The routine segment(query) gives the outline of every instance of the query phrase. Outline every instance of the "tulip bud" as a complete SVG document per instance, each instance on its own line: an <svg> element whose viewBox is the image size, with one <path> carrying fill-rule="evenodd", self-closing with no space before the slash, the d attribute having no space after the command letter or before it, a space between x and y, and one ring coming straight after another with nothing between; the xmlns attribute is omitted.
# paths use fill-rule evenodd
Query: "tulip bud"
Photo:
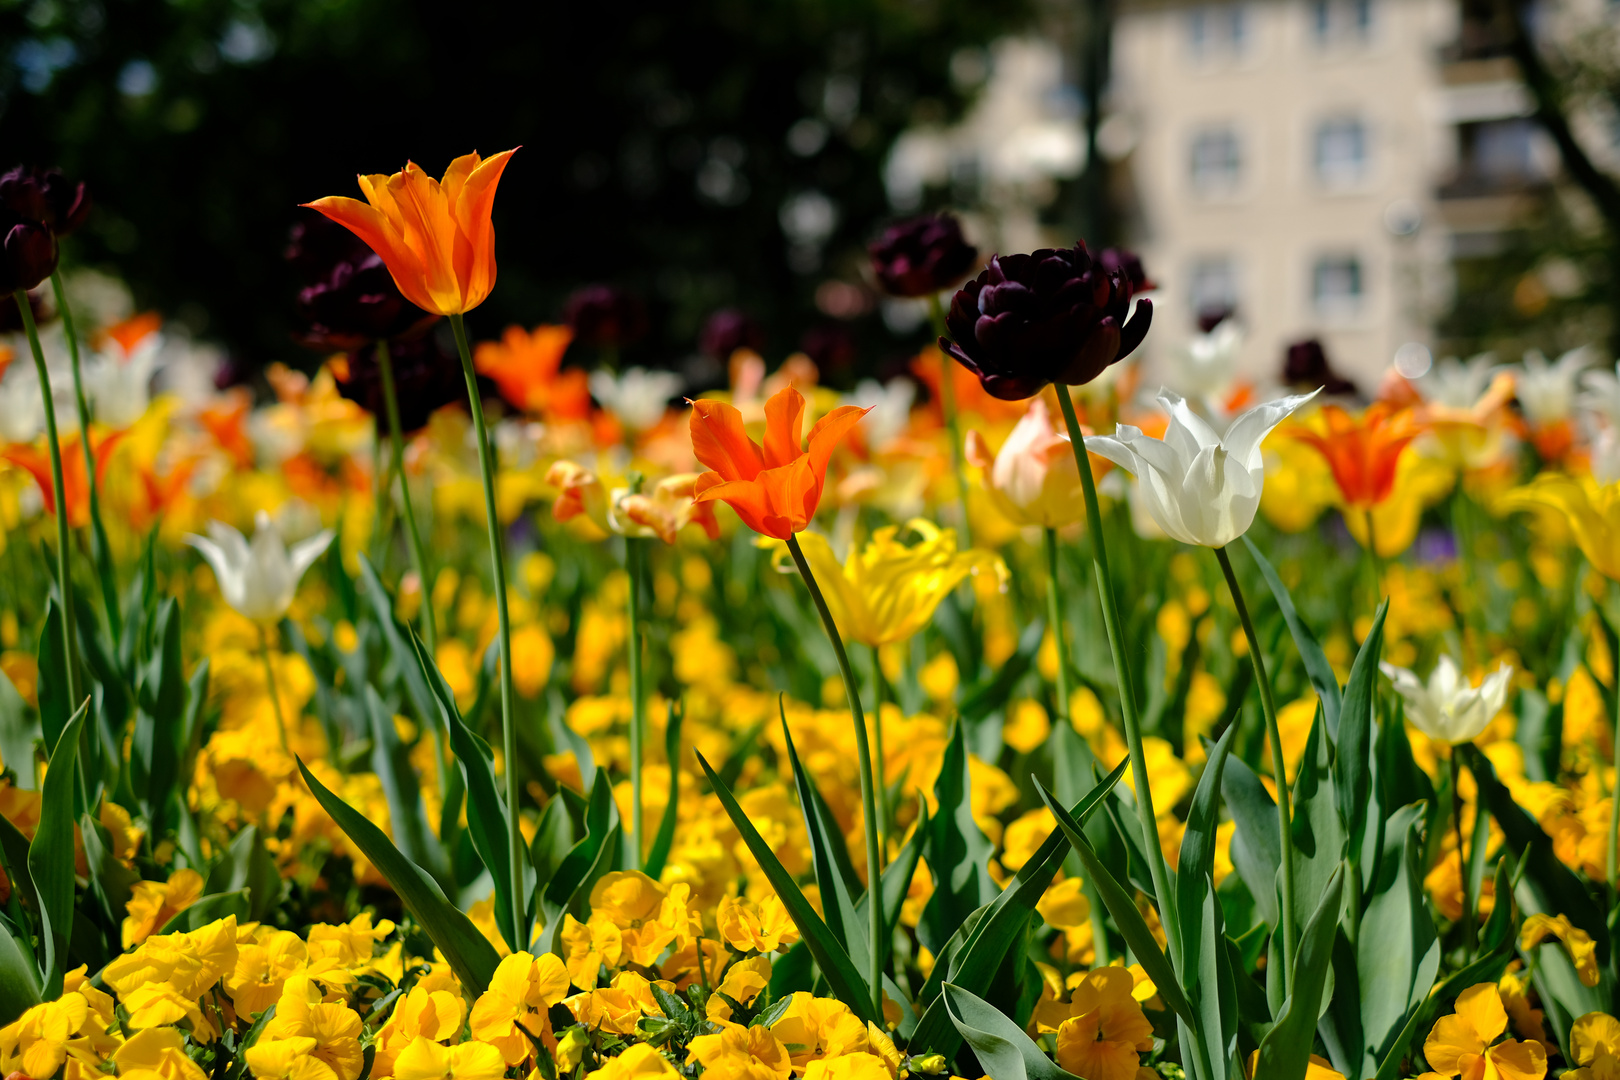
<svg viewBox="0 0 1620 1080"><path fill-rule="evenodd" d="M764 346L764 334L759 325L740 310L726 307L711 314L703 327L699 341L701 350L707 355L724 363L737 349L750 349L758 352Z"/></svg>
<svg viewBox="0 0 1620 1080"><path fill-rule="evenodd" d="M911 1059L910 1066L915 1071L927 1075L940 1075L946 1070L947 1063L944 1055L935 1053L917 1057Z"/></svg>
<svg viewBox="0 0 1620 1080"><path fill-rule="evenodd" d="M921 297L940 292L956 283L970 270L977 256L977 249L965 241L958 218L949 213L914 218L891 225L868 249L875 275L886 292L899 297Z"/></svg>
<svg viewBox="0 0 1620 1080"><path fill-rule="evenodd" d="M44 170L29 166L18 166L0 177L0 205L21 217L33 220L46 227L58 238L67 236L81 225L90 211L91 203L85 184L69 182L58 170Z"/></svg>
<svg viewBox="0 0 1620 1080"><path fill-rule="evenodd" d="M58 259L57 242L48 227L34 220L19 219L0 208L0 230L4 231L0 244L0 290L7 293L35 288L55 271Z"/></svg>
<svg viewBox="0 0 1620 1080"><path fill-rule="evenodd" d="M564 309L564 322L572 328L577 342L595 348L624 346L644 336L647 328L646 310L640 300L625 290L613 286L600 284L581 287L569 296Z"/></svg>
<svg viewBox="0 0 1620 1080"><path fill-rule="evenodd" d="M1030 254L993 257L984 271L955 295L945 322L954 341L941 337L939 345L978 377L987 393L1002 400L1019 400L1033 396L1048 384L1082 385L1097 377L1105 368L1132 352L1143 340L1151 320L1151 303L1143 299L1131 316L1132 285L1123 268L1125 256L1117 252L1110 257L1115 269L1092 257L1081 240L1073 249L1043 249Z"/></svg>
<svg viewBox="0 0 1620 1080"><path fill-rule="evenodd" d="M1282 379L1284 384L1297 390L1306 391L1321 387L1326 394L1333 396L1356 393L1356 386L1333 370L1320 341L1314 338L1292 343L1287 347Z"/></svg>

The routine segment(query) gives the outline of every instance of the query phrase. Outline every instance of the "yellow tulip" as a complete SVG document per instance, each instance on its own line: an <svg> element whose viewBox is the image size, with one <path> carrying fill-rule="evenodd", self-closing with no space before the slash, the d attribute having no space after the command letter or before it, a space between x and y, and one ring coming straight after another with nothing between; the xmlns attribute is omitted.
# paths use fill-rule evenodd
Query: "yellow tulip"
<svg viewBox="0 0 1620 1080"><path fill-rule="evenodd" d="M1507 493L1497 504L1500 510L1530 510L1551 511L1565 517L1581 551L1598 571L1612 580L1620 580L1620 482L1600 486L1590 478L1578 479L1562 473L1543 473L1530 484Z"/></svg>
<svg viewBox="0 0 1620 1080"><path fill-rule="evenodd" d="M994 572L1004 588L1007 571L1000 559L982 550L957 551L954 529L941 529L926 520L914 519L905 528L922 539L910 547L900 541L898 527L879 528L865 547L852 552L841 566L825 537L809 532L800 533L800 544L844 638L874 647L907 640L927 625L939 603L969 575L985 571Z"/></svg>

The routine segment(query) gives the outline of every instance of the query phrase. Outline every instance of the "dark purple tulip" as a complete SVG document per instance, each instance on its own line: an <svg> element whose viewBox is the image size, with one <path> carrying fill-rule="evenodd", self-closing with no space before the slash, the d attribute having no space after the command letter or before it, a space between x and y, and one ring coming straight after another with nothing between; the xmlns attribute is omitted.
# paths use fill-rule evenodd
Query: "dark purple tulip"
<svg viewBox="0 0 1620 1080"><path fill-rule="evenodd" d="M333 264L323 279L299 292L296 310L305 327L296 337L309 348L352 351L378 339L393 339L416 336L437 320L439 316L427 313L405 300L380 257L368 251L353 262L346 259Z"/></svg>
<svg viewBox="0 0 1620 1080"><path fill-rule="evenodd" d="M19 217L34 221L46 227L57 238L65 237L78 228L89 214L91 203L85 184L69 182L58 170L45 170L30 166L17 166L0 177L0 204Z"/></svg>
<svg viewBox="0 0 1620 1080"><path fill-rule="evenodd" d="M457 360L442 350L434 335L428 334L416 338L390 341L389 346L402 432L413 432L425 426L431 413L447 404L465 399L465 382ZM386 415L382 378L373 341L347 354L347 377L337 380L338 393L380 418Z"/></svg>
<svg viewBox="0 0 1620 1080"><path fill-rule="evenodd" d="M825 372L841 371L852 365L857 355L857 344L854 336L848 327L838 323L819 323L806 330L800 339L800 349L814 361L819 369Z"/></svg>
<svg viewBox="0 0 1620 1080"><path fill-rule="evenodd" d="M372 251L350 231L314 211L300 209L300 216L289 232L288 244L283 256L303 280L309 282L324 280L330 273L333 266L341 262L358 262Z"/></svg>
<svg viewBox="0 0 1620 1080"><path fill-rule="evenodd" d="M1140 345L1151 323L1151 301L1141 300L1129 321L1133 288L1120 268L1109 269L1079 241L1073 249L1043 249L1033 253L992 257L986 269L954 295L946 321L953 341L942 337L938 344L977 376L987 393L1002 400L1020 400L1033 396L1048 384L1083 385Z"/></svg>
<svg viewBox="0 0 1620 1080"><path fill-rule="evenodd" d="M598 284L579 288L569 296L564 309L564 320L574 331L574 341L596 348L625 346L645 335L647 320L644 304L632 294L614 286Z"/></svg>
<svg viewBox="0 0 1620 1080"><path fill-rule="evenodd" d="M1314 338L1293 343L1287 348L1282 380L1286 385L1308 391L1319 387L1330 396L1356 393L1357 386L1333 370L1320 341Z"/></svg>
<svg viewBox="0 0 1620 1080"><path fill-rule="evenodd" d="M723 362L728 360L734 351L743 348L759 351L764 346L764 334L760 326L740 310L733 308L723 308L711 314L704 324L699 340L700 349L710 357Z"/></svg>
<svg viewBox="0 0 1620 1080"><path fill-rule="evenodd" d="M1132 295L1156 289L1157 285L1148 278L1140 258L1136 253L1124 249L1114 248L1107 248L1098 253L1097 259L1107 270L1120 272L1131 287Z"/></svg>
<svg viewBox="0 0 1620 1080"><path fill-rule="evenodd" d="M965 241L959 220L955 216L943 213L909 219L889 226L879 239L868 246L874 272L882 288L893 296L920 297L937 293L957 283L969 272L977 256L977 249Z"/></svg>
<svg viewBox="0 0 1620 1080"><path fill-rule="evenodd" d="M58 248L55 238L47 226L35 220L22 219L0 206L0 290L7 293L34 288L48 278L55 269L58 261Z"/></svg>

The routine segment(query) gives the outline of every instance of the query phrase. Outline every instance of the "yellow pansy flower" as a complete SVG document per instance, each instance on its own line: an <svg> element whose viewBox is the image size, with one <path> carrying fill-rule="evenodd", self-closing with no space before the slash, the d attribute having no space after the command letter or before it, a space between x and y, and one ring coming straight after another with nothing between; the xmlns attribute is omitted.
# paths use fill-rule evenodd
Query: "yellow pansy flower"
<svg viewBox="0 0 1620 1080"><path fill-rule="evenodd" d="M756 903L748 899L728 896L721 900L716 915L719 935L725 943L742 952L770 953L799 941L799 932L780 900L773 894L768 894Z"/></svg>
<svg viewBox="0 0 1620 1080"><path fill-rule="evenodd" d="M616 1057L608 1060L602 1067L587 1074L587 1080L640 1080L644 1078L675 1076L679 1075L667 1059L653 1046L642 1042L630 1047ZM398 1080L415 1080L401 1076Z"/></svg>
<svg viewBox="0 0 1620 1080"><path fill-rule="evenodd" d="M33 1006L18 1019L0 1030L0 1071L7 1074L19 1071L33 1077L48 1077L54 1074L67 1059L69 1043L90 1015L89 1002L77 993L64 995L60 1000Z"/></svg>
<svg viewBox="0 0 1620 1080"><path fill-rule="evenodd" d="M312 1055L328 1064L340 1080L356 1080L363 1068L363 1054L359 1040L363 1025L358 1014L343 1002L322 1002L320 990L308 976L296 975L287 979L273 1016L261 1031L261 1038L280 1039L299 1037L315 1039Z"/></svg>
<svg viewBox="0 0 1620 1080"><path fill-rule="evenodd" d="M688 1043L688 1062L701 1065L707 1075L717 1070L723 1074L744 1075L761 1078L770 1075L785 1079L791 1074L791 1060L786 1046L768 1028L758 1025L746 1028L740 1025L733 1025L715 1034L697 1036Z"/></svg>
<svg viewBox="0 0 1620 1080"><path fill-rule="evenodd" d="M174 1028L153 1028L132 1036L112 1055L111 1062L117 1066L119 1075L126 1078L138 1076L164 1080L205 1080L205 1073L186 1055L183 1034Z"/></svg>
<svg viewBox="0 0 1620 1080"><path fill-rule="evenodd" d="M244 1052L244 1058L256 1080L337 1080L337 1075L327 1063L314 1055L316 1040L309 1037L290 1037L281 1039L261 1039Z"/></svg>
<svg viewBox="0 0 1620 1080"><path fill-rule="evenodd" d="M161 929L177 914L189 907L202 895L204 880L197 871L187 868L176 871L166 882L141 881L134 885L122 925L122 940L124 949L130 949Z"/></svg>
<svg viewBox="0 0 1620 1080"><path fill-rule="evenodd" d="M399 1054L394 1064L394 1080L498 1080L505 1075L506 1065L501 1052L494 1047L483 1043L471 1042L449 1048L424 1037L417 1037Z"/></svg>
<svg viewBox="0 0 1620 1080"><path fill-rule="evenodd" d="M1439 1018L1424 1044L1423 1053L1432 1071L1426 1077L1461 1077L1465 1080L1542 1080L1546 1071L1546 1053L1538 1042L1509 1040L1491 1045L1507 1029L1508 1016L1495 983L1482 983L1466 989L1457 997L1455 1013Z"/></svg>
<svg viewBox="0 0 1620 1080"><path fill-rule="evenodd" d="M1564 947L1582 983L1589 987L1598 985L1599 977L1594 942L1586 932L1572 925L1566 915L1549 916L1544 914L1533 914L1526 918L1521 930L1520 948L1527 951L1550 936L1556 937Z"/></svg>
<svg viewBox="0 0 1620 1080"><path fill-rule="evenodd" d="M473 1039L498 1047L508 1065L514 1065L528 1058L532 1048L529 1036L551 1040L551 1032L546 1010L566 998L569 982L567 970L555 954L547 953L537 958L527 952L517 952L503 959L491 978L489 988L474 1004L470 1017L470 1028Z"/></svg>
<svg viewBox="0 0 1620 1080"><path fill-rule="evenodd" d="M1615 1080L1620 1077L1620 1021L1606 1013L1595 1012L1584 1015L1575 1021L1570 1031L1570 1049L1574 1062L1581 1067L1564 1075L1571 1080Z"/></svg>

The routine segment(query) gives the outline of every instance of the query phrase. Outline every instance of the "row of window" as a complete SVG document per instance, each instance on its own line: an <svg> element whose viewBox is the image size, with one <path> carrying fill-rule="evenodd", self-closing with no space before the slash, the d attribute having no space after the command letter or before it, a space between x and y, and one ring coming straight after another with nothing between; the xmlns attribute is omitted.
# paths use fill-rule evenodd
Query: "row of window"
<svg viewBox="0 0 1620 1080"><path fill-rule="evenodd" d="M1200 3L1186 10L1186 43L1194 60L1206 62L1242 60L1253 44L1253 16L1248 5L1241 2ZM1372 39L1374 27L1373 0L1305 0L1308 32L1312 43L1320 49L1367 43Z"/></svg>
<svg viewBox="0 0 1620 1080"><path fill-rule="evenodd" d="M1317 315L1327 320L1341 320L1355 317L1360 312L1364 296L1364 274L1361 259L1354 254L1338 252L1319 255L1310 266L1308 288L1311 305ZM1241 299L1237 261L1229 256L1206 256L1193 261L1188 276L1188 296L1192 312L1196 315L1213 311L1241 309Z"/></svg>
<svg viewBox="0 0 1620 1080"><path fill-rule="evenodd" d="M1312 166L1315 177L1322 186L1332 189L1353 188L1368 179L1370 148L1366 125L1358 118L1341 116L1326 118L1317 125L1311 139ZM1191 185L1198 194L1211 197L1233 194L1243 187L1245 166L1242 143L1236 130L1226 125L1199 129L1192 137L1189 160Z"/></svg>

